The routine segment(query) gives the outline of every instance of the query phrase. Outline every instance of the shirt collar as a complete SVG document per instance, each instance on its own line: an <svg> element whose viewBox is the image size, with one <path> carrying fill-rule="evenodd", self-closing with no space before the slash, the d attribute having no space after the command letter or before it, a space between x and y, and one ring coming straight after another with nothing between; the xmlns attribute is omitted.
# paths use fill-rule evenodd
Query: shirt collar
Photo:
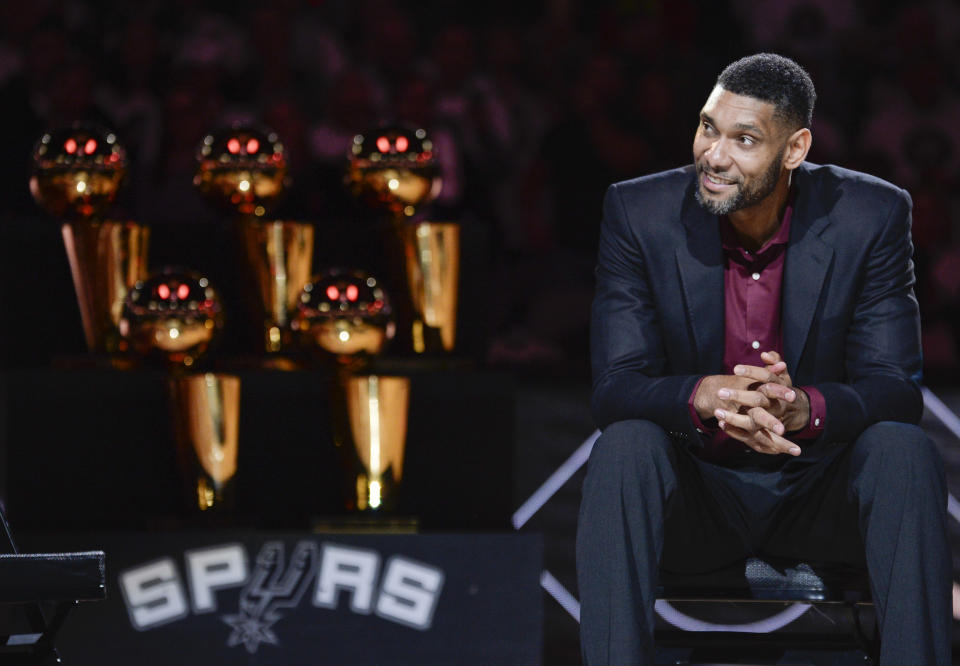
<svg viewBox="0 0 960 666"><path fill-rule="evenodd" d="M795 197L795 189L791 188L783 214L781 224L774 236L767 240L760 249L752 253L743 248L736 236L735 230L726 215L720 217L720 231L723 248L726 254L736 257L742 257L750 262L770 255L771 257L783 249L789 240L791 222Z"/></svg>

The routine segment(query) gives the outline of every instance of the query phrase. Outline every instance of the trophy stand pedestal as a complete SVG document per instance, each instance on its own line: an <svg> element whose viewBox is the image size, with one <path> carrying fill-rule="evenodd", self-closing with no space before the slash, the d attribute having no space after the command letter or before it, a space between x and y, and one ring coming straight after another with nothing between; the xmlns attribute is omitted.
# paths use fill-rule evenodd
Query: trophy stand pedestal
<svg viewBox="0 0 960 666"><path fill-rule="evenodd" d="M267 530L299 530L324 525L340 529L387 531L489 530L508 529L515 506L505 488L512 488L516 408L514 379L506 373L471 370L449 373L423 367L423 359L412 359L409 423L402 472L402 486L396 509L349 513L343 506L344 474L332 434L334 421L342 419L329 402L336 375L328 367L290 373L237 367L232 356L210 360L214 371L238 375L242 383L234 512L184 510L191 497L184 489L176 454L166 369L149 364L131 373L93 367L93 360L82 356L80 368L9 369L2 376L0 408L5 414L0 431L0 456L7 462L0 483L7 509L35 531L54 530L61 532L195 528L211 524ZM389 451L382 439L381 462ZM27 468L36 474L14 474Z"/></svg>
<svg viewBox="0 0 960 666"><path fill-rule="evenodd" d="M260 356L232 356L226 359L230 367L234 367L240 370L261 370L294 371L303 370L308 367L308 362L300 355L294 354L277 353Z"/></svg>
<svg viewBox="0 0 960 666"><path fill-rule="evenodd" d="M403 376L420 373L462 371L476 370L476 363L472 358L466 357L453 356L444 353L435 355L399 356L382 356L371 358L368 365L364 370L370 374L391 375L399 375Z"/></svg>
<svg viewBox="0 0 960 666"><path fill-rule="evenodd" d="M142 357L126 354L92 354L53 357L51 361L51 366L56 369L71 370L120 370L127 371L143 367Z"/></svg>
<svg viewBox="0 0 960 666"><path fill-rule="evenodd" d="M311 521L311 531L315 533L375 533L414 534L419 532L419 518L415 516L374 513L358 513L352 514L314 517Z"/></svg>

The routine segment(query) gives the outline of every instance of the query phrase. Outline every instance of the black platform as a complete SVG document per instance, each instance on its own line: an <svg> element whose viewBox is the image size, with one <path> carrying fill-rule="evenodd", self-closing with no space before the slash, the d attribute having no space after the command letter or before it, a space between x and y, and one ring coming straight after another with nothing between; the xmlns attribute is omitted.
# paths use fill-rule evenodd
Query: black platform
<svg viewBox="0 0 960 666"><path fill-rule="evenodd" d="M85 368L11 371L0 376L0 451L5 451L6 499L10 520L31 530L152 529L199 524L177 469L164 372ZM508 375L463 369L451 373L431 362L405 361L382 367L411 377L410 413L400 515L417 517L421 529L508 529L512 506L514 399L512 383ZM242 370L240 430L236 507L225 524L266 528L303 528L337 519L342 507L340 466L332 443L329 407L331 374L320 369L311 371Z"/></svg>
<svg viewBox="0 0 960 666"><path fill-rule="evenodd" d="M31 549L60 548L65 542L97 544L108 552L107 600L83 609L67 621L56 643L66 664L137 664L141 666L185 664L312 666L316 665L357 666L448 664L483 666L492 664L531 665L542 663L541 539L535 535L499 534L347 534L206 529L185 531L31 535L23 540Z"/></svg>

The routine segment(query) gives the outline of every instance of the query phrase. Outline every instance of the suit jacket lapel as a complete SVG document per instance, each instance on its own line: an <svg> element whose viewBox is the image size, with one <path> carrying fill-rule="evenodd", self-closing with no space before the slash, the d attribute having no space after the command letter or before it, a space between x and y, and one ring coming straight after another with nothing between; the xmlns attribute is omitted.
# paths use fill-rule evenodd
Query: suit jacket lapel
<svg viewBox="0 0 960 666"><path fill-rule="evenodd" d="M721 372L725 338L724 329L724 265L718 218L702 208L693 197L693 181L687 190L681 210L681 219L686 229L687 241L676 249L676 259L680 275L685 300L687 319L692 331L696 349L696 367L705 372Z"/></svg>
<svg viewBox="0 0 960 666"><path fill-rule="evenodd" d="M782 289L781 312L784 358L792 378L797 376L798 366L818 304L824 281L833 258L834 251L819 236L829 223L829 218L820 203L820 195L804 168L795 171L797 192L786 256Z"/></svg>

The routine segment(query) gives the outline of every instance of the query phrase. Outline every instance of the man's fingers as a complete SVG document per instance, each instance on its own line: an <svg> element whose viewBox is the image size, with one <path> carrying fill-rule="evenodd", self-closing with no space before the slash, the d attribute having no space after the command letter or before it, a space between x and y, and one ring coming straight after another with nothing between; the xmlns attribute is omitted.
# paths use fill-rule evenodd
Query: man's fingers
<svg viewBox="0 0 960 666"><path fill-rule="evenodd" d="M766 364L771 365L775 364L781 361L782 359L779 353L775 351L766 351L761 353L761 358Z"/></svg>
<svg viewBox="0 0 960 666"><path fill-rule="evenodd" d="M766 364L766 369L770 372L780 376L782 381L788 386L792 384L787 370L787 366L778 352L774 351L761 352L761 359Z"/></svg>
<svg viewBox="0 0 960 666"><path fill-rule="evenodd" d="M789 386L777 383L767 383L758 387L757 391L769 399L774 399L783 400L787 402L793 402L796 398L796 391Z"/></svg>
<svg viewBox="0 0 960 666"><path fill-rule="evenodd" d="M785 428L781 421L764 409L759 407L755 407L748 410L748 416L759 426L777 435L783 435L785 432Z"/></svg>
<svg viewBox="0 0 960 666"><path fill-rule="evenodd" d="M737 427L749 431L755 431L762 428L770 431L775 434L780 435L785 432L784 426L778 419L762 408L758 407L753 407L745 414L736 413L730 410L717 409L716 414L718 421L724 421Z"/></svg>
<svg viewBox="0 0 960 666"><path fill-rule="evenodd" d="M789 455L798 456L801 452L801 448L794 443L778 435L767 430L763 430L757 434L757 438L763 438L774 451L776 453L785 453Z"/></svg>
<svg viewBox="0 0 960 666"><path fill-rule="evenodd" d="M723 388L718 391L718 398L746 407L769 407L771 403L768 396L761 392L757 391L750 391L727 388Z"/></svg>
<svg viewBox="0 0 960 666"><path fill-rule="evenodd" d="M734 374L738 376L753 379L763 383L783 383L782 378L778 375L771 372L765 368L754 366L741 364L734 367Z"/></svg>
<svg viewBox="0 0 960 666"><path fill-rule="evenodd" d="M778 435L765 429L754 431L745 430L724 421L720 421L720 427L732 437L744 443L760 453L769 454L786 454L796 456L800 455L801 451L800 447Z"/></svg>
<svg viewBox="0 0 960 666"><path fill-rule="evenodd" d="M783 374L786 370L786 363L782 361L773 364L767 365L766 369L770 372L779 375Z"/></svg>
<svg viewBox="0 0 960 666"><path fill-rule="evenodd" d="M786 364L782 359L778 352L772 351L761 352L761 359L766 365L766 369L776 374L782 374L787 368Z"/></svg>

